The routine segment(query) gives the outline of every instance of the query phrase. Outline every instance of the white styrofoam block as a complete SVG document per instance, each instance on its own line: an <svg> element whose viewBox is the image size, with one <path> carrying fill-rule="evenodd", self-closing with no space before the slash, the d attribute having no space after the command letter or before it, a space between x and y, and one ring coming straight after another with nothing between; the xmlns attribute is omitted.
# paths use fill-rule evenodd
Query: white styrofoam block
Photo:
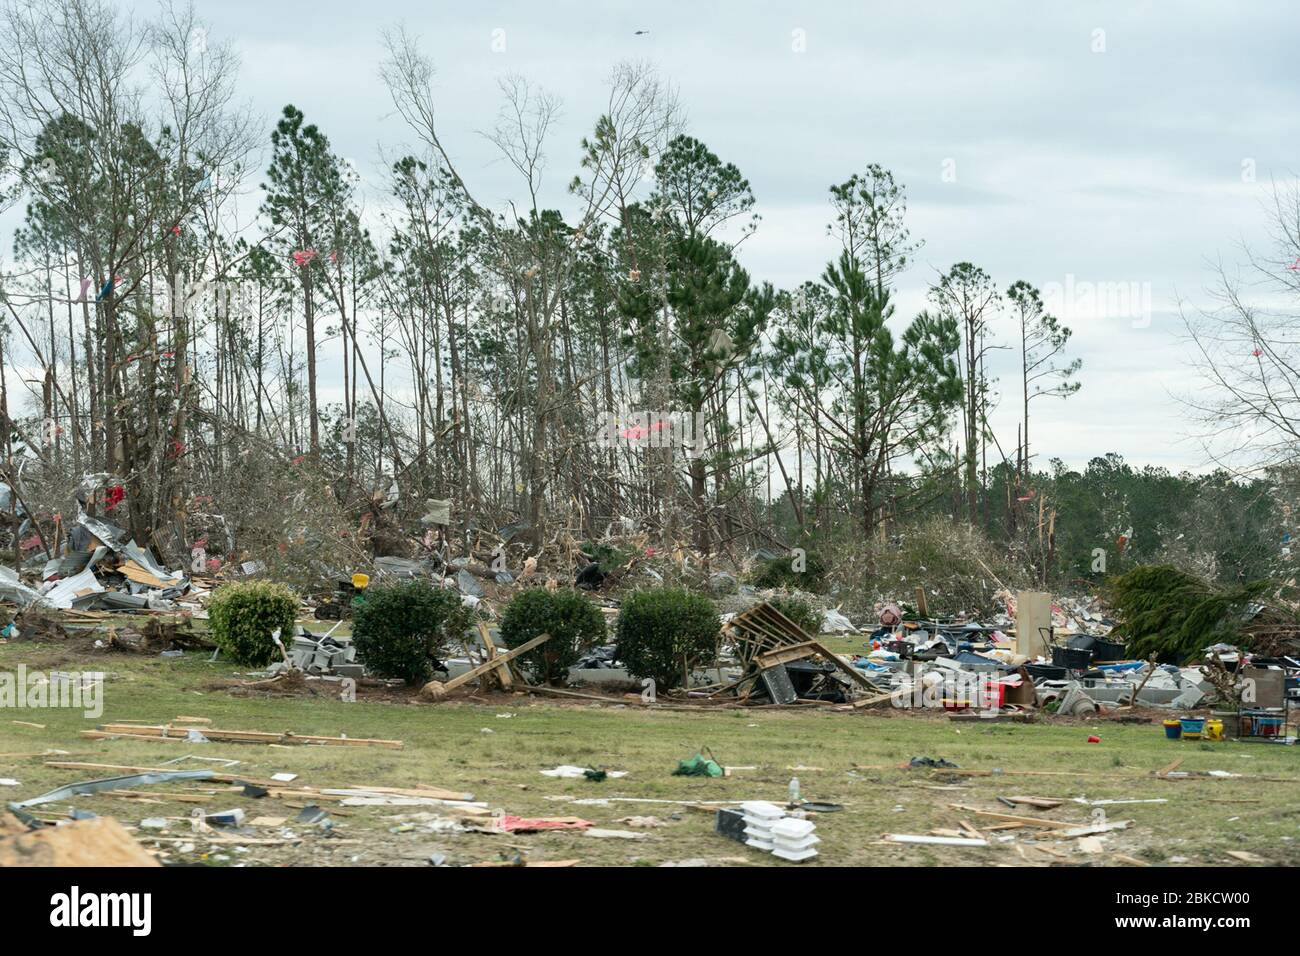
<svg viewBox="0 0 1300 956"><path fill-rule="evenodd" d="M797 852L792 852L777 848L772 851L773 856L793 862L799 862L817 856L817 851L813 849L809 849Z"/></svg>
<svg viewBox="0 0 1300 956"><path fill-rule="evenodd" d="M812 835L796 840L791 840L775 836L772 837L772 843L777 847L792 851L796 851L808 848L821 842L820 838L814 835Z"/></svg>
<svg viewBox="0 0 1300 956"><path fill-rule="evenodd" d="M815 829L815 823L811 820L790 817L779 820L771 826L773 834L792 839L798 839L812 834Z"/></svg>

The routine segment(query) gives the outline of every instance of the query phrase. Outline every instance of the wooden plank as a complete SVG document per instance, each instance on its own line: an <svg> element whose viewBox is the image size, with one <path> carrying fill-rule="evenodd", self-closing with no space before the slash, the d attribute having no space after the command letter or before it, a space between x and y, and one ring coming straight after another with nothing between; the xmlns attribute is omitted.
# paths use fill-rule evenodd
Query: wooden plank
<svg viewBox="0 0 1300 956"><path fill-rule="evenodd" d="M68 761L46 761L43 765L50 768L92 771L118 771L120 775L124 773L168 773L177 771L177 766L163 767L140 766ZM246 783L269 788L281 786L275 782L258 779L250 776L216 772L202 782L212 781L236 784Z"/></svg>
<svg viewBox="0 0 1300 956"><path fill-rule="evenodd" d="M950 806L954 809L973 813L979 816L998 820L1002 822L1012 822L1030 826L1065 829L1071 829L1079 827L1078 823L1055 821L1048 819L1013 815L989 811L965 805L954 804Z"/></svg>
<svg viewBox="0 0 1300 956"><path fill-rule="evenodd" d="M810 642L804 642L799 644L762 653L756 656L753 660L762 670L773 666L807 658L819 654L819 649Z"/></svg>
<svg viewBox="0 0 1300 956"><path fill-rule="evenodd" d="M969 823L963 819L959 819L958 823L962 831L966 833L969 838L976 839L985 839L984 835L977 830Z"/></svg>
<svg viewBox="0 0 1300 956"><path fill-rule="evenodd" d="M486 649L489 661L494 660L498 657L498 650L490 634L490 630L485 622L479 621L478 626L478 631ZM513 689L513 681L508 663L506 667L498 668L491 672L504 690L509 691Z"/></svg>
<svg viewBox="0 0 1300 956"><path fill-rule="evenodd" d="M400 750L404 745L400 740L336 737L300 734L287 731L280 733L273 732L226 730L205 727L200 732L211 741L295 744L312 744L342 746L372 746ZM117 723L100 725L98 731L87 731L82 734L105 733L116 736L134 736L184 741L191 728L180 728L167 725L141 725Z"/></svg>
<svg viewBox="0 0 1300 956"><path fill-rule="evenodd" d="M894 692L891 691L886 693L853 701L850 706L854 709L858 709L874 705L889 700L894 697Z"/></svg>
<svg viewBox="0 0 1300 956"><path fill-rule="evenodd" d="M130 580L134 582L157 588L167 588L175 585L176 581L165 581L150 572L132 560L127 560L116 569Z"/></svg>
<svg viewBox="0 0 1300 956"><path fill-rule="evenodd" d="M446 682L430 681L421 690L421 696L431 697L439 699L452 690L477 678L488 671L504 666L509 662L549 640L552 635L542 634L520 646L497 656L497 657Z"/></svg>
<svg viewBox="0 0 1300 956"><path fill-rule="evenodd" d="M1011 796L1004 799L1016 804L1021 804L1033 807L1039 809L1053 809L1062 805L1065 801L1060 799L1025 796Z"/></svg>
<svg viewBox="0 0 1300 956"><path fill-rule="evenodd" d="M849 675L851 679L863 687L874 692L879 692L880 687L858 671L853 667L842 660L835 654L818 641L811 642L826 659L833 663L842 671Z"/></svg>

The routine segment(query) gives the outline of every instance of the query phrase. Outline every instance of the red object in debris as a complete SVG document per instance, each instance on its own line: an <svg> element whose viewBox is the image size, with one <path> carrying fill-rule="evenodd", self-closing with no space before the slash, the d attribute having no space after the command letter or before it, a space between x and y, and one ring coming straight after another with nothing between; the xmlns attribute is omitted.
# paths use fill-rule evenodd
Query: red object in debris
<svg viewBox="0 0 1300 956"><path fill-rule="evenodd" d="M645 555L648 557L653 557L655 554L655 549L652 547L647 547L645 550Z"/></svg>
<svg viewBox="0 0 1300 956"><path fill-rule="evenodd" d="M504 832L524 832L538 830L561 829L583 829L593 826L592 822L576 818L525 818L509 815L503 815L495 821L496 827Z"/></svg>
<svg viewBox="0 0 1300 956"><path fill-rule="evenodd" d="M1100 737L1095 735L1090 735L1088 738L1088 743L1100 743L1101 741Z"/></svg>
<svg viewBox="0 0 1300 956"><path fill-rule="evenodd" d="M32 550L41 546L41 538L37 535L33 535L21 541L21 546L22 550Z"/></svg>
<svg viewBox="0 0 1300 956"><path fill-rule="evenodd" d="M125 496L124 487L121 485L115 485L106 489L104 499L105 511L111 511L124 500Z"/></svg>
<svg viewBox="0 0 1300 956"><path fill-rule="evenodd" d="M207 566L209 570L214 571L220 570L222 566L222 561L216 557L207 559Z"/></svg>

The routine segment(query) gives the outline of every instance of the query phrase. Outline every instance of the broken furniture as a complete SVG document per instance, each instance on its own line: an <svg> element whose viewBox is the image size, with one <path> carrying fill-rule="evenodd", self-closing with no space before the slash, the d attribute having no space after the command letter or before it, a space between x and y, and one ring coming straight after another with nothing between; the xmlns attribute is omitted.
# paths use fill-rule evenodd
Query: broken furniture
<svg viewBox="0 0 1300 956"><path fill-rule="evenodd" d="M877 695L883 690L857 669L848 664L768 603L762 602L735 616L723 626L723 639L730 644L744 672L739 680L713 695L744 692L741 697L768 696L775 703L790 704L799 699L845 700L845 689L854 685Z"/></svg>

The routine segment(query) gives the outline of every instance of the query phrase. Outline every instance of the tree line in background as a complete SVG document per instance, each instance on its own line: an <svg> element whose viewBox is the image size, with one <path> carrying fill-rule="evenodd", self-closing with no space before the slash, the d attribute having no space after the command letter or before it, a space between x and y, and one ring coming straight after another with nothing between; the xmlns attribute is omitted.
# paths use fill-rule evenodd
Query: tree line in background
<svg viewBox="0 0 1300 956"><path fill-rule="evenodd" d="M386 32L381 74L411 143L386 158L383 182L371 185L292 104L269 131L238 105L236 54L209 37L192 9L169 6L143 24L96 0L8 0L0 43L0 155L7 198L24 212L1 288L0 391L7 480L48 512L67 505L66 490L88 471L120 478L131 533L180 561L197 538L196 514L216 522L230 553L289 542L327 563L341 551L400 551L429 499L451 499L458 534L513 525L530 553L631 531L666 549L688 548L705 570L761 547L901 546L915 521L943 516L975 526L1042 581L1098 575L1097 548L1114 564L1183 550L1215 575L1250 575L1279 556L1276 477L1247 481L1133 468L1111 455L1078 472L1035 463L1030 426L1042 399L1066 398L1079 388L1080 361L1067 357L1070 335L1029 282L1000 283L968 261L935 278L918 315L895 315L899 280L921 244L908 233L905 186L874 163L829 189L828 228L839 248L820 275L786 291L753 279L737 256L760 222L743 172L688 133L674 89L644 62L616 65L561 211L544 202L547 146L559 102L515 76L502 81L502 111L488 136L517 180L516 200L494 208L478 199L445 149L432 90L433 65L408 33ZM1011 348L1019 370L1006 392L1019 411L1016 437L995 435L989 417L1000 398L989 357Z"/></svg>

